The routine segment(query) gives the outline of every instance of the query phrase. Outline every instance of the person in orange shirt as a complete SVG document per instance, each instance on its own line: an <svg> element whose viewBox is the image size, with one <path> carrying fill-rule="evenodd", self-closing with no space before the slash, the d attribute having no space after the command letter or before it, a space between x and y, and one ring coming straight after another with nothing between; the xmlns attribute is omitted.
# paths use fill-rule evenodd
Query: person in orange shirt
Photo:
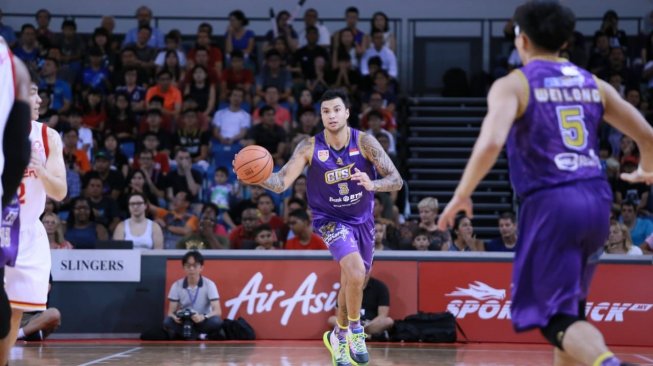
<svg viewBox="0 0 653 366"><path fill-rule="evenodd" d="M175 117L178 117L181 110L182 102L182 95L180 90L176 87L172 85L172 74L166 70L162 70L157 75L157 84L148 89L146 95L146 101L148 104L148 109L150 100L155 96L159 96L164 99L162 112L166 115L171 115Z"/></svg>
<svg viewBox="0 0 653 366"><path fill-rule="evenodd" d="M64 146L63 149L64 161L80 174L84 174L91 170L91 166L86 151L77 148L78 138L78 129L71 128L63 134L63 142Z"/></svg>
<svg viewBox="0 0 653 366"><path fill-rule="evenodd" d="M295 236L287 241L283 249L292 250L326 250L327 247L320 236L314 233L308 213L305 210L299 209L289 213L288 223Z"/></svg>

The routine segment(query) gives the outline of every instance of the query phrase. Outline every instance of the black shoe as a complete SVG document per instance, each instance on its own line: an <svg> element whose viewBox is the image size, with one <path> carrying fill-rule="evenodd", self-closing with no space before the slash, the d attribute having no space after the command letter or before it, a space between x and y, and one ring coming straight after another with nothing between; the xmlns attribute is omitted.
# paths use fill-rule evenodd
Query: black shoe
<svg viewBox="0 0 653 366"><path fill-rule="evenodd" d="M36 332L26 336L22 339L25 341L34 341L39 342L44 340L43 334L44 333L40 330Z"/></svg>

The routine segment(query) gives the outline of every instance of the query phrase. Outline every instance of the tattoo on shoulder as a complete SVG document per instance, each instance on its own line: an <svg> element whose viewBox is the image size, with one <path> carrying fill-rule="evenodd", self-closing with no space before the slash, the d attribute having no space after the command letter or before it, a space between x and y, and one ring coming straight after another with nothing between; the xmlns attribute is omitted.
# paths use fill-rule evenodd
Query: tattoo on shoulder
<svg viewBox="0 0 653 366"><path fill-rule="evenodd" d="M361 148L368 160L372 162L376 169L383 178L374 181L374 191L393 191L401 189L403 181L393 162L377 140L372 136L368 134L363 134L361 140Z"/></svg>

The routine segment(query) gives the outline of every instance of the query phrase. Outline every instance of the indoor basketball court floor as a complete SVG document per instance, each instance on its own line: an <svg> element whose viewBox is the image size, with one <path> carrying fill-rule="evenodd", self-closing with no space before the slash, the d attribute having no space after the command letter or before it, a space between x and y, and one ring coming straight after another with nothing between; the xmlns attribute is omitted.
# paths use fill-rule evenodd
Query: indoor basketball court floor
<svg viewBox="0 0 653 366"><path fill-rule="evenodd" d="M242 342L172 342L108 341L66 341L53 340L40 343L20 343L12 350L9 366L43 365L54 366L129 365L133 366L142 365L170 366L175 365L191 366L214 365L250 365L254 366L273 365L325 366L331 365L329 353L320 341L264 341ZM433 365L478 366L482 365L543 366L552 364L552 350L544 345L484 344L425 344L369 343L372 365ZM653 366L653 349L640 347L614 347L614 351L624 360L641 365Z"/></svg>

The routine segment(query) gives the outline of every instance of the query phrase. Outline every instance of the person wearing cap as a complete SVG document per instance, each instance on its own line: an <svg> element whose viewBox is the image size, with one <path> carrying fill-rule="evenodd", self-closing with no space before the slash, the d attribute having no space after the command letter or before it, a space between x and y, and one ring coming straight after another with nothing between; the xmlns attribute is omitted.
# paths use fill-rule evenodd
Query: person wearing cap
<svg viewBox="0 0 653 366"><path fill-rule="evenodd" d="M93 169L84 175L84 182L93 174L97 174L102 181L102 194L105 196L110 196L112 199L117 200L121 193L121 191L125 184L122 174L116 170L111 170L111 161L112 157L104 150L101 150L96 153L93 165Z"/></svg>

